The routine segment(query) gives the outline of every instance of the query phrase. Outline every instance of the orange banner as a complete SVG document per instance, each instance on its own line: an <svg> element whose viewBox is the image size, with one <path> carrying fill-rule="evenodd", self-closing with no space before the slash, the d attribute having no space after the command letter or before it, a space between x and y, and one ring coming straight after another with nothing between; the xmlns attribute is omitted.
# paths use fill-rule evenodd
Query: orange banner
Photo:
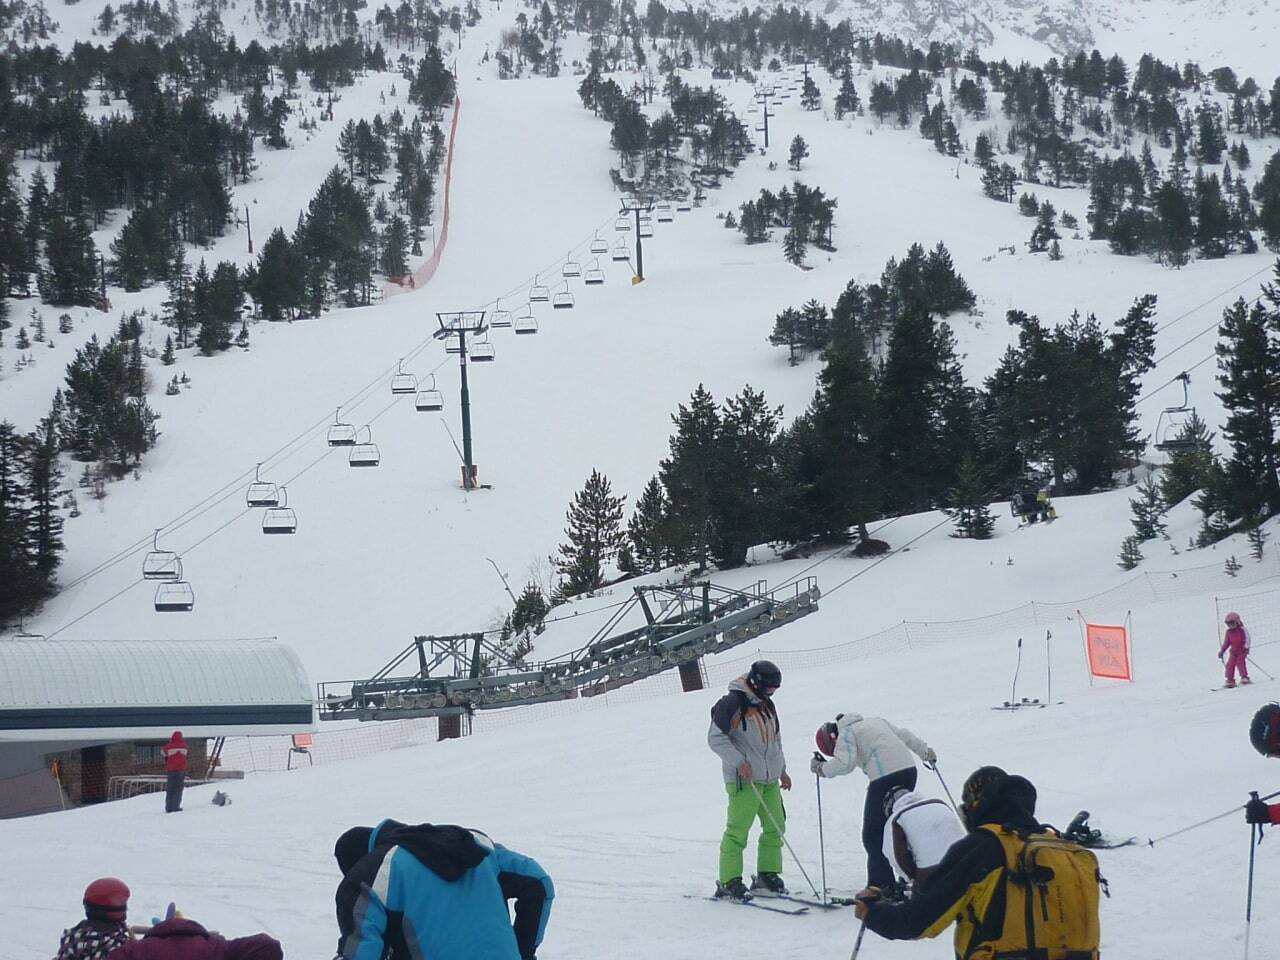
<svg viewBox="0 0 1280 960"><path fill-rule="evenodd" d="M1132 681L1128 631L1125 625L1100 625L1087 623L1085 627L1087 655L1090 673L1096 677Z"/></svg>

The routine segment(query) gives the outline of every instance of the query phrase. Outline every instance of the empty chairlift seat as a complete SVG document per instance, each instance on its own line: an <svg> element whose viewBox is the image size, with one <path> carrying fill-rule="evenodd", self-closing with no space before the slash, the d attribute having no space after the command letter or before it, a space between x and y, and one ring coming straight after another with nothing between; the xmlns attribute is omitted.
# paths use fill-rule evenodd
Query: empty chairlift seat
<svg viewBox="0 0 1280 960"><path fill-rule="evenodd" d="M547 302L550 298L549 288L544 284L539 283L535 275L535 279L530 289L529 298L530 302Z"/></svg>
<svg viewBox="0 0 1280 960"><path fill-rule="evenodd" d="M649 238L653 236L653 228L651 223L646 223L642 222L639 228L639 238Z"/></svg>
<svg viewBox="0 0 1280 960"><path fill-rule="evenodd" d="M611 258L614 262L628 261L630 257L630 250L625 240L619 239L616 244L612 247Z"/></svg>
<svg viewBox="0 0 1280 960"><path fill-rule="evenodd" d="M508 310L495 308L492 313L490 319L490 326L495 329L511 328L514 315Z"/></svg>
<svg viewBox="0 0 1280 960"><path fill-rule="evenodd" d="M335 412L335 422L330 425L327 436L327 442L330 447L345 446L353 445L356 441L356 428L352 424L339 421L340 407Z"/></svg>
<svg viewBox="0 0 1280 960"><path fill-rule="evenodd" d="M445 339L445 350L447 354L457 355L461 353L462 348L460 334L449 334Z"/></svg>
<svg viewBox="0 0 1280 960"><path fill-rule="evenodd" d="M250 483L246 492L246 503L249 508L275 507L279 501L279 491L274 483L262 480L260 476L261 462L255 467L255 480Z"/></svg>
<svg viewBox="0 0 1280 960"><path fill-rule="evenodd" d="M297 521L296 512L287 505L287 488L281 487L282 501L278 506L270 508L264 513L261 527L264 534L295 534L297 529Z"/></svg>
<svg viewBox="0 0 1280 960"><path fill-rule="evenodd" d="M601 267L598 259L594 259L586 270L583 277L585 285L602 285L605 281L605 275L604 271Z"/></svg>
<svg viewBox="0 0 1280 960"><path fill-rule="evenodd" d="M145 555L143 565L143 578L150 580L182 580L182 566L180 557L172 551L158 549L158 529L153 536L153 549Z"/></svg>
<svg viewBox="0 0 1280 960"><path fill-rule="evenodd" d="M475 362L491 362L495 360L496 356L494 345L486 340L479 340L472 344L470 355L470 359Z"/></svg>
<svg viewBox="0 0 1280 960"><path fill-rule="evenodd" d="M554 309L570 309L574 307L575 303L573 295L569 290L567 280L564 288L556 293L553 300L552 305Z"/></svg>
<svg viewBox="0 0 1280 960"><path fill-rule="evenodd" d="M424 412L442 411L444 405L442 393L437 388L434 375L432 374L429 387L419 390L415 398L415 407L417 411Z"/></svg>
<svg viewBox="0 0 1280 960"><path fill-rule="evenodd" d="M594 255L606 254L609 250L609 245L607 240L597 236L593 238L590 247L590 252Z"/></svg>
<svg viewBox="0 0 1280 960"><path fill-rule="evenodd" d="M377 467L380 463L380 452L378 446L371 441L371 428L365 424L361 432L367 432L367 439L363 442L358 442L351 447L348 460L350 467Z"/></svg>
<svg viewBox="0 0 1280 960"><path fill-rule="evenodd" d="M616 232L628 232L632 229L630 217L625 215L623 215L616 218L614 226Z"/></svg>
<svg viewBox="0 0 1280 960"><path fill-rule="evenodd" d="M181 580L162 582L158 585L154 599L154 609L158 612L190 612L194 607L195 597L193 588L189 582Z"/></svg>
<svg viewBox="0 0 1280 960"><path fill-rule="evenodd" d="M562 276L566 278L575 278L581 276L581 267L580 262L569 257L565 262L562 268Z"/></svg>
<svg viewBox="0 0 1280 960"><path fill-rule="evenodd" d="M412 394L417 391L417 378L413 375L402 371L403 359L400 360L397 373L390 380L390 390L393 395L401 395Z"/></svg>
<svg viewBox="0 0 1280 960"><path fill-rule="evenodd" d="M658 222L672 222L674 218L672 206L669 202L662 202L657 205L656 210L656 215Z"/></svg>
<svg viewBox="0 0 1280 960"><path fill-rule="evenodd" d="M517 335L532 335L538 333L538 325L534 316L530 313L524 313L514 318L514 323L513 327L514 331Z"/></svg>

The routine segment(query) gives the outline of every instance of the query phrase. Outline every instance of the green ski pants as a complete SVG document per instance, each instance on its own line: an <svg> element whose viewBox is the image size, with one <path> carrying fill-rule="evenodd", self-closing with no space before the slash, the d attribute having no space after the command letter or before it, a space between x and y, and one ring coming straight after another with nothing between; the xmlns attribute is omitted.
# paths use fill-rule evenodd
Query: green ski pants
<svg viewBox="0 0 1280 960"><path fill-rule="evenodd" d="M752 822L759 818L762 828L757 845L757 873L781 873L783 864L782 854L783 838L778 828L785 831L786 818L779 782L754 784L725 784L729 800L726 828L720 845L719 880L723 883L743 875L743 861Z"/></svg>

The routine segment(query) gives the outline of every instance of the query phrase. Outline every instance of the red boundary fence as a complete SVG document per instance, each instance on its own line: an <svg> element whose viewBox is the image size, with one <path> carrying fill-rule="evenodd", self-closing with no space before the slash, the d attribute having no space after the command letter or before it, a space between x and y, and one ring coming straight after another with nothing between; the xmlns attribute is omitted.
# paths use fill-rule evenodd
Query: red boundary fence
<svg viewBox="0 0 1280 960"><path fill-rule="evenodd" d="M421 267L404 277L398 278L401 282L385 281L383 289L383 299L412 291L427 284L433 277L440 263L447 244L450 216L451 181L453 157L461 105L460 97L455 96L444 175L445 187L440 231L434 251Z"/></svg>

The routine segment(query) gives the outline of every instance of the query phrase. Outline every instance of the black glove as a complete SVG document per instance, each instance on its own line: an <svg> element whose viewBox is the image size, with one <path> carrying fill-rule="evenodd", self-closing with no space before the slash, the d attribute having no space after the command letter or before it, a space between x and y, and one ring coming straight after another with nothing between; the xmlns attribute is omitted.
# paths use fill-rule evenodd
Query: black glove
<svg viewBox="0 0 1280 960"><path fill-rule="evenodd" d="M1268 825L1272 824L1269 805L1256 797L1249 801L1245 808L1246 822L1253 825L1261 824Z"/></svg>

